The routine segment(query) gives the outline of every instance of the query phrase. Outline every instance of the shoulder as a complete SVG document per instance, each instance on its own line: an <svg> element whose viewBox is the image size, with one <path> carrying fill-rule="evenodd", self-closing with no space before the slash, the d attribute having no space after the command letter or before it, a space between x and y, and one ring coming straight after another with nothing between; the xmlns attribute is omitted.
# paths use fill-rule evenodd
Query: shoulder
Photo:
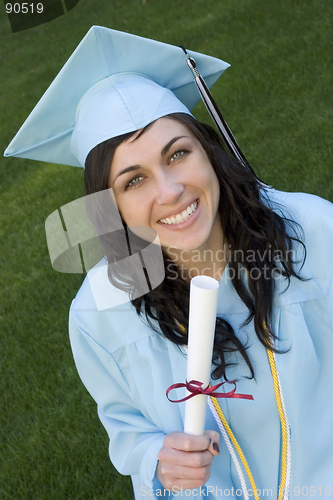
<svg viewBox="0 0 333 500"><path fill-rule="evenodd" d="M326 200L315 195L306 193L292 193L279 191L272 189L263 190L263 196L264 200L267 200L273 210L287 218L289 218L301 225L304 231L308 229L313 229L315 224L317 226L317 230L323 229L325 225L332 226L333 228L333 204Z"/></svg>
<svg viewBox="0 0 333 500"><path fill-rule="evenodd" d="M89 271L72 304L70 310L70 335L73 328L78 329L84 334L90 337L109 352L114 352L123 347L135 343L148 337L156 335L153 329L149 327L137 313L132 305L128 294L120 290L111 284L107 275L107 264L102 262Z"/></svg>
<svg viewBox="0 0 333 500"><path fill-rule="evenodd" d="M306 281L292 280L295 285L290 287L285 295L297 295L297 290L303 298L303 293L308 296L308 300L316 298L322 298L326 296L330 288L333 271L332 249L333 245L333 204L317 196L304 193L288 193L270 189L266 191L267 200L272 209L287 219L298 223L289 225L294 230L288 231L291 235L299 239L304 243L304 247L298 243L294 242L291 252L292 259L295 263L295 268Z"/></svg>
<svg viewBox="0 0 333 500"><path fill-rule="evenodd" d="M326 259L331 260L331 250L333 243L333 203L323 199L318 196L304 193L288 193L269 189L264 191L263 197L275 212L292 222L287 225L292 231L291 236L296 236L304 242L307 252L317 252L317 259L320 253ZM291 223L296 221L296 225Z"/></svg>

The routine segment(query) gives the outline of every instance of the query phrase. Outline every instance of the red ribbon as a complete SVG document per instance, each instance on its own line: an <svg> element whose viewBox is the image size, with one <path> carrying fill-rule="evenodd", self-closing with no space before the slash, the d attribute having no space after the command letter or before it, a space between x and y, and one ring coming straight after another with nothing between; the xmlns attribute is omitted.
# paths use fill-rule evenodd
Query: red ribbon
<svg viewBox="0 0 333 500"><path fill-rule="evenodd" d="M167 389L166 394L167 397L170 402L177 403L185 401L197 395L202 394L218 398L236 398L253 400L254 399L252 395L242 394L235 393L236 389L236 383L233 381L226 381L213 386L202 389L202 383L196 380L191 380L190 382L186 381L186 383L177 383L172 385ZM178 400L171 400L168 395L171 390L184 387L192 394ZM229 383L234 385L233 389L227 393L222 392L222 393L215 392L218 388L225 384L225 383Z"/></svg>

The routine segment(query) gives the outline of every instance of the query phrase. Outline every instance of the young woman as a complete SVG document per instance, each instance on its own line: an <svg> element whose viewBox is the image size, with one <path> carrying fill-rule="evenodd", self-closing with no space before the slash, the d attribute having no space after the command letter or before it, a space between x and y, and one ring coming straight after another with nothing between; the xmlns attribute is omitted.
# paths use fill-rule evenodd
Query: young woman
<svg viewBox="0 0 333 500"><path fill-rule="evenodd" d="M135 470L139 472L144 462L152 460L149 471L153 483L140 483L141 496L172 490L174 494L206 484L206 490L195 490L193 496L206 493L213 498L237 491L237 497L244 494L225 443L218 457L219 445L216 424L208 414L207 431L204 437L187 436L181 432L183 409L169 403L163 394L169 386L185 377L186 353L172 348L170 342L181 347L187 343L189 279L202 273L220 280L220 295L212 371L212 380L236 380L240 390L254 395L254 402L221 402L238 439L247 451L257 490L277 498L280 474L281 451L279 414L274 395L273 381L266 350L278 351L276 359L289 424L292 430L292 452L293 474L289 484L290 498L296 497L301 486L329 496L332 486L332 430L323 431L317 417L322 412L328 416L331 411L321 391L332 383L331 364L325 345L332 353L331 271L329 246L332 236L333 209L329 203L310 195L281 193L264 187L253 172L228 156L214 130L184 114L174 114L159 119L142 130L106 141L92 150L86 161L85 176L88 195L111 187L126 226L149 226L157 231L164 252L165 278L162 284L148 294L132 301L133 307L119 314L121 334L110 333L111 325L117 330L113 317L102 326L103 334L92 340L90 330L74 310L80 308L81 290L72 307L72 340L77 364L84 382L97 401L101 401L99 391L105 392L109 384L105 378L97 392L90 373L81 364L87 362L86 355L75 351L78 341L89 335L89 348L96 350L95 341L118 361L118 368L126 380L123 390L140 399L141 434L138 429L138 410L128 401L118 408L110 385L106 403L99 407L100 417L110 435L110 452L116 466L126 474L126 464L138 451L137 439L143 448ZM121 460L119 445L128 441L130 445ZM136 316L145 319L150 327L141 325L138 333ZM248 483L248 495L254 494L252 484Z"/></svg>
<svg viewBox="0 0 333 500"><path fill-rule="evenodd" d="M317 498L333 495L333 407L330 396L333 384L333 299L331 250L333 241L333 212L331 204L311 195L281 193L265 186L248 166L229 152L213 129L196 121L185 106L151 74L144 77L126 69L120 75L101 77L89 85L75 110L75 124L70 133L71 143L57 149L75 164L84 164L87 195L112 190L123 225L124 245L135 238L135 228L142 227L156 231L162 249L165 274L163 281L141 296L133 294L133 275L114 272L115 249L113 233L102 236L106 257L103 265L91 270L72 304L70 315L70 336L74 357L81 379L97 403L99 416L109 435L111 460L121 473L131 474L136 498L178 496L216 498L227 496L242 498L295 498L306 493ZM211 400L203 436L188 436L183 433L184 405L169 402L165 390L186 378L186 355L190 278L201 274L213 277L220 282L212 367L212 384L224 381L235 381L238 392L253 395L253 400L231 399ZM96 303L96 290L106 298L119 289L129 290L127 302L102 308ZM105 50L107 40L117 35L99 28L97 39ZM91 216L96 226L109 214L98 211ZM147 276L148 263L137 259L138 267ZM117 53L114 42L108 53Z"/></svg>

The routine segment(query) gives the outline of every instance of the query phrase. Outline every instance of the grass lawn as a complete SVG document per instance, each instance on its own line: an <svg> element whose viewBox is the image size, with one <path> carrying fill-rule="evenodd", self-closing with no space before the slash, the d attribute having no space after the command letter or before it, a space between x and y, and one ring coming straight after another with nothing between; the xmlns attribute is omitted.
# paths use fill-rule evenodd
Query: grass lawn
<svg viewBox="0 0 333 500"><path fill-rule="evenodd" d="M229 62L231 66L213 88L213 94L248 160L254 165L264 181L280 190L310 192L333 201L332 151L333 25L333 3L329 0L112 0L108 2L81 0L77 6L66 14L44 25L13 34L4 10L0 22L1 91L0 96L0 143L3 151L34 106L86 32L94 24L129 32L216 56ZM45 220L54 210L84 194L82 169L19 159L0 157L0 386L1 402L0 425L0 500L120 500L133 498L130 479L119 475L109 461L107 436L97 418L95 405L78 378L73 362L68 339L67 322L69 306L84 276L60 274L52 269L47 251L44 227ZM210 123L204 108L200 103L194 112L197 118Z"/></svg>

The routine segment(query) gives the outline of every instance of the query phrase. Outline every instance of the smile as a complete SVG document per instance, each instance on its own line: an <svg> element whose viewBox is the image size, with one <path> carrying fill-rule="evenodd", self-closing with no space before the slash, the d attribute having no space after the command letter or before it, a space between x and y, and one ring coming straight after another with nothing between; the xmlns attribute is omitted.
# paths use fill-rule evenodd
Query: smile
<svg viewBox="0 0 333 500"><path fill-rule="evenodd" d="M198 202L196 201L195 201L182 212L173 216L162 219L159 220L160 223L169 225L174 224L179 224L184 222L192 216L195 211L196 211L198 206Z"/></svg>

